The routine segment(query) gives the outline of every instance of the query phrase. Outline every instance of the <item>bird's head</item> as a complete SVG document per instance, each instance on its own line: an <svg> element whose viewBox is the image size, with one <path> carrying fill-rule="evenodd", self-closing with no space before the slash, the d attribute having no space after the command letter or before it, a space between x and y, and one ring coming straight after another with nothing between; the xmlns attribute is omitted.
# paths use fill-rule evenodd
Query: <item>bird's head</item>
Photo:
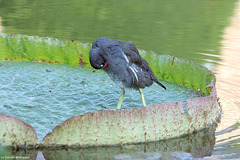
<svg viewBox="0 0 240 160"><path fill-rule="evenodd" d="M107 67L107 62L104 58L102 54L102 52L103 52L101 48L99 47L98 46L96 42L93 42L92 47L92 48L89 53L89 57L91 66L96 69L102 69L106 67Z"/></svg>

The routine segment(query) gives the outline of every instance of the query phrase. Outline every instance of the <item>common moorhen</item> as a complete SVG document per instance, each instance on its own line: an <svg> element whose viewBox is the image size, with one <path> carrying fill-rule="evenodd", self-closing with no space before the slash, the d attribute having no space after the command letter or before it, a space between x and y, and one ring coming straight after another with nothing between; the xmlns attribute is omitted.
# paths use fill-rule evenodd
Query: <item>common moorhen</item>
<svg viewBox="0 0 240 160"><path fill-rule="evenodd" d="M117 107L117 109L121 109L123 99L125 92L124 88L138 89L141 95L143 106L146 106L144 96L142 90L145 86L149 87L155 82L166 90L166 87L160 83L154 73L149 66L147 61L141 57L138 50L132 42L124 42L119 40L115 40L104 37L101 37L92 43L92 49L90 50L89 57L91 66L96 69L103 69L109 76L114 82L120 86L122 91Z"/></svg>

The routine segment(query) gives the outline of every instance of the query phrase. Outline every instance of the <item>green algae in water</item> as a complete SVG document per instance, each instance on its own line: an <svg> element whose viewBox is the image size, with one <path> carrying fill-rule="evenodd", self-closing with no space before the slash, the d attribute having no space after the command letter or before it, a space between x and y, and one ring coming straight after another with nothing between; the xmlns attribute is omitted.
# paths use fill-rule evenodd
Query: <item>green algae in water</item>
<svg viewBox="0 0 240 160"><path fill-rule="evenodd" d="M39 141L42 141L43 137L52 130L55 126L60 124L65 120L71 117L89 112L96 112L107 108L110 109L115 109L121 93L119 87L102 71L96 71L91 68L82 68L78 66L73 66L61 64L36 63L30 62L20 62L0 61L0 112L6 114L17 117L33 126L38 135ZM154 84L150 87L143 89L147 105L175 101L183 101L197 96L185 87L181 87L175 84L171 84L166 82L162 82L168 89L164 90L156 84ZM127 90L126 91L122 107L124 109L130 109L136 107L141 107L142 103L139 91Z"/></svg>

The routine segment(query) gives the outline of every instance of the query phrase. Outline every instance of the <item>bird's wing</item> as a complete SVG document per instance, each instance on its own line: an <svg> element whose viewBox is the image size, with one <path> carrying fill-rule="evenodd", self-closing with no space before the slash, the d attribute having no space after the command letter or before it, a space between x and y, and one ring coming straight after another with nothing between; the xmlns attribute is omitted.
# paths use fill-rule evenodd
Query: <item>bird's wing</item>
<svg viewBox="0 0 240 160"><path fill-rule="evenodd" d="M128 43L125 43L121 46L124 53L127 57L130 63L135 63L136 65L141 66L142 62L142 57L140 55L138 50L134 44L135 43L130 42L126 42Z"/></svg>
<svg viewBox="0 0 240 160"><path fill-rule="evenodd" d="M141 68L150 75L151 79L159 85L166 90L166 87L161 83L159 81L150 67L148 63L144 58L143 61Z"/></svg>

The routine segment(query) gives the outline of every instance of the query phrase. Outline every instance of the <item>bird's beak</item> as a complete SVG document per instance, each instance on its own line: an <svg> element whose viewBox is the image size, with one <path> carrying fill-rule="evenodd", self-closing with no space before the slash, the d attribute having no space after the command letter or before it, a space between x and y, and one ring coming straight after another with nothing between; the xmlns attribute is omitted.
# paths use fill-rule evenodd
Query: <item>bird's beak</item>
<svg viewBox="0 0 240 160"><path fill-rule="evenodd" d="M107 61L104 66L105 68L108 67Z"/></svg>
<svg viewBox="0 0 240 160"><path fill-rule="evenodd" d="M109 66L108 65L106 61L104 65L102 63L100 66L101 68L105 68Z"/></svg>

